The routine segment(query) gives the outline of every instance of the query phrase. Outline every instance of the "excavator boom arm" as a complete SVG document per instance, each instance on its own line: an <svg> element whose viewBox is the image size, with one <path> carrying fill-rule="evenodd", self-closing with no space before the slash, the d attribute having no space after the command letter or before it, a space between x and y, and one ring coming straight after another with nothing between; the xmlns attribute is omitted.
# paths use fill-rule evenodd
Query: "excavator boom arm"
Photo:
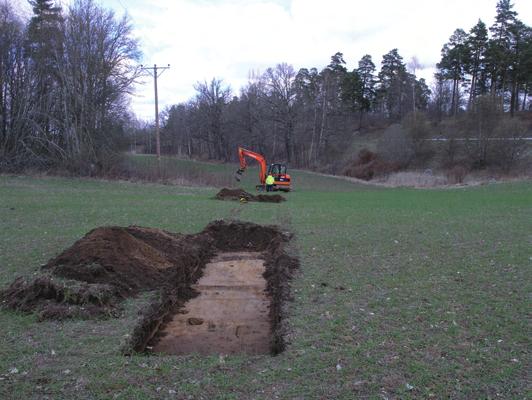
<svg viewBox="0 0 532 400"><path fill-rule="evenodd" d="M246 156L256 160L259 164L260 169L259 172L259 179L261 184L264 185L265 183L267 166L265 157L260 154L254 152L243 148L239 147L238 152L240 164L240 168L237 172L240 176L244 172L247 167Z"/></svg>

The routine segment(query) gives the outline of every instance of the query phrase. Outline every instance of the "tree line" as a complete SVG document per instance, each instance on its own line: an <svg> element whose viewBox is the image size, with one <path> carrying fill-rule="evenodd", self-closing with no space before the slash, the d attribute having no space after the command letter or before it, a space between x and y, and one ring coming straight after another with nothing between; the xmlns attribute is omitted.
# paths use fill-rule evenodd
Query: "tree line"
<svg viewBox="0 0 532 400"><path fill-rule="evenodd" d="M247 146L273 159L284 160L294 166L309 168L333 164L345 151L356 134L370 127L383 126L404 121L411 134L411 143L422 143L421 133L429 135L428 120L436 124L445 118L468 114L474 121L476 112L502 117L504 110L513 116L516 111L530 109L529 93L532 85L532 29L518 19L510 0L500 0L497 5L497 14L494 24L488 29L481 20L467 33L458 28L443 47L441 60L437 65L434 84L431 91L424 80L416 78L415 71L421 66L415 56L407 63L395 48L382 56L379 72L370 54L363 56L354 70L347 70L343 54L339 52L333 55L329 64L324 69L302 68L296 72L292 66L284 63L268 69L263 74L252 74L247 85L235 96L220 78L198 83L195 87L197 94L191 101L169 107L164 113L162 140L164 153L192 157L201 157L225 161L235 159L237 145ZM466 138L470 133L461 129L450 129ZM417 114L423 122L411 123ZM445 129L433 129L441 135ZM478 131L477 125L470 130ZM470 120L465 125L474 125Z"/></svg>
<svg viewBox="0 0 532 400"><path fill-rule="evenodd" d="M356 69L348 71L343 53L338 52L332 56L329 64L320 71L316 68L302 68L296 72L293 66L283 63L267 69L263 74L252 74L247 85L241 89L238 96L233 95L230 88L220 79L196 83L197 96L187 102L169 107L164 113L162 135L162 146L165 153L227 161L235 158L237 145L247 146L271 157L282 159L293 165L311 167L334 160L345 148L356 132L373 120L399 121L409 113L427 111L431 93L424 79L418 79L407 67L397 49L393 49L383 56L380 72L369 54L361 58Z"/></svg>
<svg viewBox="0 0 532 400"><path fill-rule="evenodd" d="M109 163L125 136L124 131L132 119L127 96L139 72L135 62L141 57L138 43L132 36L132 26L126 17L117 18L112 11L101 8L92 0L76 0L64 11L51 0L29 0L34 15L27 21L17 14L17 9L7 0L0 1L0 170L13 170L29 167L41 168L60 167L84 174L103 168Z"/></svg>
<svg viewBox="0 0 532 400"><path fill-rule="evenodd" d="M439 115L446 114L456 115L462 109L471 110L475 105L475 100L480 96L489 95L500 100L505 109L513 115L516 111L529 109L529 95L532 88L532 28L519 20L510 0L499 0L496 7L496 18L492 26L488 29L486 24L481 20L467 32L460 28L455 30L447 43L443 46L441 61L437 64L436 82L436 103Z"/></svg>
<svg viewBox="0 0 532 400"><path fill-rule="evenodd" d="M162 112L161 152L187 157L226 161L236 160L236 146L245 146L276 160L288 162L291 166L314 168L329 166L336 172L354 138L361 133L381 130L392 124L401 124L402 128L389 130L382 153L397 154L405 148L401 166L430 157L426 139L438 135L445 137L445 163L466 162L481 167L490 164L503 146L492 138L512 135L512 145L526 130L520 125L506 121L506 117L530 109L530 92L532 85L532 29L519 20L510 0L498 0L496 19L490 28L480 20L468 33L458 28L443 47L432 88L415 74L421 66L416 58L405 61L396 48L383 55L378 69L371 55L364 55L353 70L348 70L343 53L335 52L326 68L302 68L296 71L292 65L281 63L261 73L250 73L248 83L236 93L219 78L195 84L196 95L188 101L169 107ZM0 0L0 170L59 167L83 174L97 173L111 167L126 144L144 144L148 151L154 151L152 128L147 124L140 126L130 112L128 98L139 73L140 48L132 33L133 27L126 17L119 18L91 0L76 0L64 11L51 0L29 0L34 14L28 21L19 16L9 0ZM476 139L467 142L467 152L459 153L457 144L464 138ZM522 154L518 147L509 146L512 161Z"/></svg>

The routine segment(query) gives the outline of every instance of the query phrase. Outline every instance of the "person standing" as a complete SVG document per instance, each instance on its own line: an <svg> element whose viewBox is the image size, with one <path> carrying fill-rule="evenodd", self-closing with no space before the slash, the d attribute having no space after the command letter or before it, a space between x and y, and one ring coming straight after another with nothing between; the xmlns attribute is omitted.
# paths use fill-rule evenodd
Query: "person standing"
<svg viewBox="0 0 532 400"><path fill-rule="evenodd" d="M266 182L266 191L269 192L273 191L273 187L275 182L273 175L269 174L266 179L265 184Z"/></svg>

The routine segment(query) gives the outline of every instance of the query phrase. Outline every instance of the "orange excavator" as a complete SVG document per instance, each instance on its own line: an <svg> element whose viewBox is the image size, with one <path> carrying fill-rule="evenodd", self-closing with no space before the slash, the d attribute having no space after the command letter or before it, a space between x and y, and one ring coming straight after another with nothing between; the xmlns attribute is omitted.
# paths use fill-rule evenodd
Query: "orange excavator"
<svg viewBox="0 0 532 400"><path fill-rule="evenodd" d="M274 182L273 189L287 192L291 190L291 180L290 175L287 174L287 169L286 165L278 163L270 164L268 167L264 156L255 152L239 147L238 152L240 164L240 167L237 171L235 177L237 181L240 181L240 177L247 168L246 157L254 159L259 163L259 175L260 185L256 186L257 190L261 191L265 189L266 177L271 174L274 178Z"/></svg>

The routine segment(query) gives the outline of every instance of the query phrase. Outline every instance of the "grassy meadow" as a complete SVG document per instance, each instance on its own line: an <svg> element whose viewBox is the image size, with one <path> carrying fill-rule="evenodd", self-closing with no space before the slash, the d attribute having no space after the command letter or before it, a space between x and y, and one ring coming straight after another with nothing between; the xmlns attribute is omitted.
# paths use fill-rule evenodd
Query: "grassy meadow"
<svg viewBox="0 0 532 400"><path fill-rule="evenodd" d="M0 176L0 287L6 287L16 276L37 274L40 266L95 227L106 225L141 225L188 233L197 232L214 219L239 219L264 224L277 224L295 234L291 247L302 265L292 284L293 301L289 305L289 330L287 351L275 357L265 356L121 356L119 349L139 317L139 311L150 298L150 293L127 301L121 319L54 321L37 322L36 317L0 309L0 398L129 399L161 398L184 399L301 399L487 398L522 399L530 396L530 299L532 276L532 182L493 184L468 188L420 190L403 188L387 189L291 170L295 189L282 204L223 202L212 199L219 188L48 177ZM221 183L229 182L236 167L166 159L177 168L198 170L198 176L218 177ZM257 170L249 169L242 185L253 192ZM150 164L150 158L135 158L136 162Z"/></svg>

